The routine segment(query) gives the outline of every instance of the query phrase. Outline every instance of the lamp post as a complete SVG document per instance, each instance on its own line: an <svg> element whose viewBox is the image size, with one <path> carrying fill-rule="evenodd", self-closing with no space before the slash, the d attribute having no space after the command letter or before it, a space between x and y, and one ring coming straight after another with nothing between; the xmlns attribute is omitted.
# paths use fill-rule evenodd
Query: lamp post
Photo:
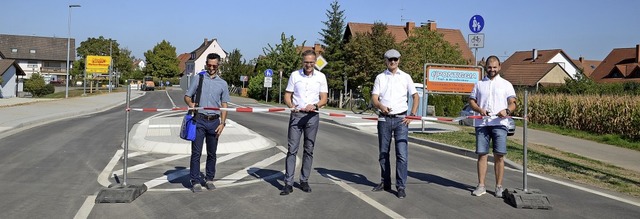
<svg viewBox="0 0 640 219"><path fill-rule="evenodd" d="M81 7L81 5L68 5L69 11L68 16L69 14L68 21L68 32L67 51L66 70L66 82L65 87L66 85L65 92L65 98L68 98L69 86L69 73L70 67L69 69L70 63L69 65L70 57L70 33L71 13L71 9L74 7Z"/></svg>

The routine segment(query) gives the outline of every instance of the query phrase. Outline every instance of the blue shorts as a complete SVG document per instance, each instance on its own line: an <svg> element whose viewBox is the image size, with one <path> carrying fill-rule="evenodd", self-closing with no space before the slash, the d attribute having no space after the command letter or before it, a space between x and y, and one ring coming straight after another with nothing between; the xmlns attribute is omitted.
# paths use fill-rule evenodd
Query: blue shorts
<svg viewBox="0 0 640 219"><path fill-rule="evenodd" d="M489 144L491 140L494 154L505 155L507 154L507 146L506 146L508 130L506 126L486 126L482 127L475 127L476 135L476 149L475 153L480 155L489 154Z"/></svg>

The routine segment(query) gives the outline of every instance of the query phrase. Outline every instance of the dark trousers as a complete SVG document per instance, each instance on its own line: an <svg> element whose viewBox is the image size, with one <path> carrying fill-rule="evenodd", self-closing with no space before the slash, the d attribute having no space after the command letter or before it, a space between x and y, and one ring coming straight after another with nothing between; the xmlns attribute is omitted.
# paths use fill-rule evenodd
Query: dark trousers
<svg viewBox="0 0 640 219"><path fill-rule="evenodd" d="M207 154L205 174L205 180L212 180L215 175L216 153L218 141L215 130L219 125L220 123L219 119L212 120L208 120L200 118L196 118L196 139L191 144L190 173L190 179L197 182L201 179L200 164L200 160L202 153L203 145L206 139L206 146Z"/></svg>
<svg viewBox="0 0 640 219"><path fill-rule="evenodd" d="M302 182L307 182L310 174L313 158L313 151L319 123L319 113L292 112L290 117L288 133L288 152L286 158L286 165L285 167L286 171L284 181L286 185L293 185L296 162L296 155L298 151L301 137L304 133L304 141L303 143L304 151L302 159L302 164L300 180Z"/></svg>

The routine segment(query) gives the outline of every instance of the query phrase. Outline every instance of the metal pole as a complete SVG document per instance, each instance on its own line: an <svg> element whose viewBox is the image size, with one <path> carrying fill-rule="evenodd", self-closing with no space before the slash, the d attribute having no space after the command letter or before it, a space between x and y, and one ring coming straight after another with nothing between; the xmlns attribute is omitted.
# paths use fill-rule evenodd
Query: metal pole
<svg viewBox="0 0 640 219"><path fill-rule="evenodd" d="M528 109L528 92L529 91L525 90L524 97L524 113L523 117L524 117L523 138L523 190L524 192L528 192L527 185L527 136L527 131L528 115L527 117Z"/></svg>
<svg viewBox="0 0 640 219"><path fill-rule="evenodd" d="M280 70L279 73L279 99L278 103L281 104L282 95L281 93L282 77L282 70Z"/></svg>
<svg viewBox="0 0 640 219"><path fill-rule="evenodd" d="M112 72L113 66L112 49L112 41L110 38L110 55L111 61L109 67L109 71L108 75L109 79L108 87L109 94L112 90Z"/></svg>
<svg viewBox="0 0 640 219"><path fill-rule="evenodd" d="M269 94L268 87L266 89L266 94L265 101L268 102L268 98Z"/></svg>
<svg viewBox="0 0 640 219"><path fill-rule="evenodd" d="M70 33L71 13L71 8L74 7L80 7L80 5L68 5L69 10L68 13L68 31L67 50L66 69L66 74L65 93L65 98L68 98L68 94L69 88L68 83L69 85L69 73L70 67L69 69L70 55Z"/></svg>
<svg viewBox="0 0 640 219"><path fill-rule="evenodd" d="M83 70L83 75L84 73L83 78L83 96L86 96L86 70L87 69Z"/></svg>
<svg viewBox="0 0 640 219"><path fill-rule="evenodd" d="M124 150L124 158L123 177L123 181L122 186L127 186L127 177L128 155L129 133L130 110L130 100L131 86L128 82L128 79L127 81L127 85L126 104L126 112L125 129Z"/></svg>

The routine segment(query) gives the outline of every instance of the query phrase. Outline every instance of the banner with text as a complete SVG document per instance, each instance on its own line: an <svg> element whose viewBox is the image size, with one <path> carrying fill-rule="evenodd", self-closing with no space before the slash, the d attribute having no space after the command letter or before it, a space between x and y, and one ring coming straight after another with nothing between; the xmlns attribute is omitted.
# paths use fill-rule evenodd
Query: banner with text
<svg viewBox="0 0 640 219"><path fill-rule="evenodd" d="M426 80L427 90L431 92L444 92L467 93L471 92L476 82L479 81L482 73L482 68L470 66L469 67L459 66L426 66Z"/></svg>
<svg viewBox="0 0 640 219"><path fill-rule="evenodd" d="M86 73L108 73L109 71L109 67L111 63L111 57L109 56L87 56L85 70L86 68Z"/></svg>

